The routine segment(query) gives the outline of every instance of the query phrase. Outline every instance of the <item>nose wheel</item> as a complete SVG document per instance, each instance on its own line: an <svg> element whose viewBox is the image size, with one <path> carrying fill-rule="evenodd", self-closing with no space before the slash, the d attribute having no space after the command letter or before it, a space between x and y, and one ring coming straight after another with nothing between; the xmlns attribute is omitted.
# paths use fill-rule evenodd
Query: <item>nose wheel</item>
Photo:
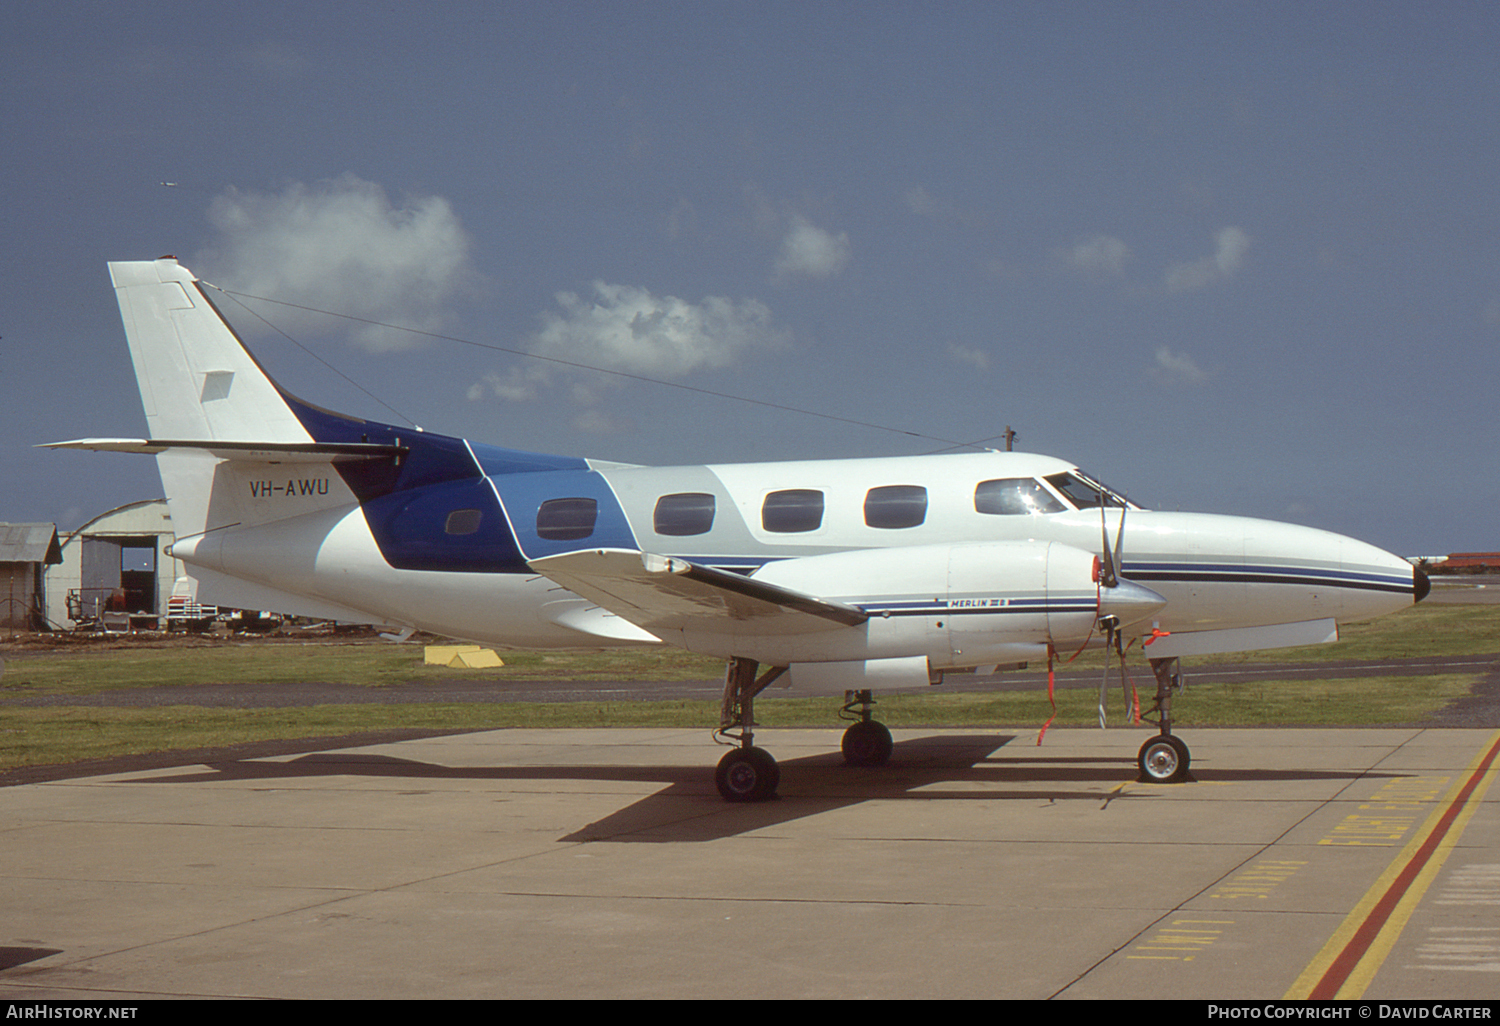
<svg viewBox="0 0 1500 1026"><path fill-rule="evenodd" d="M1148 740L1141 748L1138 755L1139 778L1140 782L1165 783L1177 783L1189 780L1190 751L1184 742L1172 735L1159 735Z"/></svg>
<svg viewBox="0 0 1500 1026"><path fill-rule="evenodd" d="M1173 691L1182 689L1180 662L1174 658L1149 660L1158 686L1152 712L1160 715L1157 721L1161 733L1147 740L1138 753L1139 781L1153 783L1178 783L1192 780L1189 771L1191 757L1187 744L1171 733L1171 705Z"/></svg>

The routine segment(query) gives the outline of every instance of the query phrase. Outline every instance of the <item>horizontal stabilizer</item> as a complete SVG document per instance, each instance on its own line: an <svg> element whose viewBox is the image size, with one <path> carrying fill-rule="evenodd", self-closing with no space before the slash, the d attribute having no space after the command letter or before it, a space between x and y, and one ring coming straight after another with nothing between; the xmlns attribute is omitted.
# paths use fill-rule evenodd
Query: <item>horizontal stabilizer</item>
<svg viewBox="0 0 1500 1026"><path fill-rule="evenodd" d="M807 594L683 560L630 550L592 549L539 558L528 563L538 573L624 619L654 633L684 630L723 634L802 634L861 625L868 615L854 606L820 599Z"/></svg>
<svg viewBox="0 0 1500 1026"><path fill-rule="evenodd" d="M155 455L171 450L193 450L205 452L221 459L255 462L295 463L299 462L322 463L332 460L370 459L400 457L408 451L407 447L370 443L281 442L251 441L211 441L154 439L90 438L40 445L45 448L137 453Z"/></svg>

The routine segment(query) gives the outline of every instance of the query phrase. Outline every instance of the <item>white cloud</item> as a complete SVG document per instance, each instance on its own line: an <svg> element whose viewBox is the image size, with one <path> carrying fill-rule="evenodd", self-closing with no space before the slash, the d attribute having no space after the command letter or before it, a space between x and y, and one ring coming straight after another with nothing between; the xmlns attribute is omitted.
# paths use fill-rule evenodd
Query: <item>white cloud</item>
<svg viewBox="0 0 1500 1026"><path fill-rule="evenodd" d="M784 345L790 336L773 325L770 308L755 298L739 302L712 295L695 304L672 296L659 297L642 288L595 281L589 297L570 292L557 292L558 311L543 314L541 329L527 341L528 351L548 360L665 380L679 379L695 371L730 366L746 353ZM541 362L512 370L506 375L488 374L468 390L470 400L490 396L518 402L534 398L568 367ZM598 391L608 379L591 377L571 382L570 393L576 403L587 405L598 401Z"/></svg>
<svg viewBox="0 0 1500 1026"><path fill-rule="evenodd" d="M771 326L771 310L762 302L752 299L737 303L722 297L707 297L695 305L672 296L658 297L642 288L595 281L591 300L567 291L555 296L562 312L544 314L542 330L535 336L531 350L537 354L605 368L668 378L679 377L703 367L728 366L744 350L780 342L784 336Z"/></svg>
<svg viewBox="0 0 1500 1026"><path fill-rule="evenodd" d="M1161 345L1156 349L1151 376L1160 383L1167 385L1197 385L1205 383L1209 377L1188 354L1173 352L1167 345Z"/></svg>
<svg viewBox="0 0 1500 1026"><path fill-rule="evenodd" d="M947 349L950 356L957 362L968 364L979 370L984 371L988 370L990 365L990 358L988 353L976 347L962 345L957 343L949 343Z"/></svg>
<svg viewBox="0 0 1500 1026"><path fill-rule="evenodd" d="M1127 243L1115 237L1100 234L1076 245L1068 253L1069 262L1075 267L1088 272L1121 276L1131 255Z"/></svg>
<svg viewBox="0 0 1500 1026"><path fill-rule="evenodd" d="M535 368L522 369L514 368L506 375L493 372L487 373L467 390L466 398L472 401L478 400L490 395L508 401L526 401L536 397L539 387L545 381L546 373Z"/></svg>
<svg viewBox="0 0 1500 1026"><path fill-rule="evenodd" d="M1215 253L1195 261L1174 264L1168 267L1165 276L1165 282L1169 291L1176 292L1198 289L1227 279L1235 274L1243 265L1245 255L1251 245L1251 238L1241 228L1230 226L1217 232Z"/></svg>
<svg viewBox="0 0 1500 1026"><path fill-rule="evenodd" d="M296 182L276 195L231 190L213 200L208 218L219 233L219 243L203 257L204 277L225 288L371 320L393 323L430 331L441 327L443 307L474 278L468 259L469 239L446 199L439 197L411 197L402 208L394 207L380 186L349 175L310 187ZM370 351L391 351L420 345L420 336L367 325L349 328L351 340ZM328 329L331 321L285 307L270 319L287 330Z"/></svg>
<svg viewBox="0 0 1500 1026"><path fill-rule="evenodd" d="M838 274L847 264L852 253L847 233L833 234L817 227L799 215L793 217L790 228L784 237L775 264L775 272L782 277L797 275L820 278Z"/></svg>

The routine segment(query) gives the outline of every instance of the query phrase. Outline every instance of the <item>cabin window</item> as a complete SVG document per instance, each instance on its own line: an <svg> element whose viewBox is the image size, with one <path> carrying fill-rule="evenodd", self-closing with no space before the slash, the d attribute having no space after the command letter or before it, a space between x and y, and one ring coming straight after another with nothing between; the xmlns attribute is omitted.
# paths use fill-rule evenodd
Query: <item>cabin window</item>
<svg viewBox="0 0 1500 1026"><path fill-rule="evenodd" d="M910 528L924 523L928 501L926 488L920 486L894 485L872 488L867 493L864 505L865 524L874 528L891 529Z"/></svg>
<svg viewBox="0 0 1500 1026"><path fill-rule="evenodd" d="M466 509L452 511L445 520L445 534L457 536L471 535L478 532L482 518L482 512L477 509Z"/></svg>
<svg viewBox="0 0 1500 1026"><path fill-rule="evenodd" d="M589 537L594 531L597 518L597 500L585 497L569 497L546 500L542 503L536 516L536 530L539 537L546 540L563 541L577 540Z"/></svg>
<svg viewBox="0 0 1500 1026"><path fill-rule="evenodd" d="M1066 509L1038 480L1028 479L1002 479L983 481L976 487L974 501L975 509L978 513L993 515L1023 515L1060 512Z"/></svg>
<svg viewBox="0 0 1500 1026"><path fill-rule="evenodd" d="M715 495L706 493L677 493L661 497L656 504L653 516L653 529L658 535L675 536L688 536L706 533L712 528L716 509Z"/></svg>
<svg viewBox="0 0 1500 1026"><path fill-rule="evenodd" d="M780 533L795 533L815 531L821 526L824 510L824 494L821 490L803 489L789 489L769 493L763 502L762 519L764 531Z"/></svg>

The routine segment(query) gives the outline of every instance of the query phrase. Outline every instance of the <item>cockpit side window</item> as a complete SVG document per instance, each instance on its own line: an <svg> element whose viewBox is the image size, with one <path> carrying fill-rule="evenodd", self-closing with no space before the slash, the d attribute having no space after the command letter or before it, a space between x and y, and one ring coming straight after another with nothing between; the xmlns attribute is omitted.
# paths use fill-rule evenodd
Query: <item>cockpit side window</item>
<svg viewBox="0 0 1500 1026"><path fill-rule="evenodd" d="M1103 506L1117 508L1129 505L1125 499L1105 486L1079 472L1050 475L1045 479L1079 509L1091 509Z"/></svg>
<svg viewBox="0 0 1500 1026"><path fill-rule="evenodd" d="M1061 512L1066 508L1036 479L999 479L980 482L975 488L974 507L977 512L990 515L1025 515Z"/></svg>

